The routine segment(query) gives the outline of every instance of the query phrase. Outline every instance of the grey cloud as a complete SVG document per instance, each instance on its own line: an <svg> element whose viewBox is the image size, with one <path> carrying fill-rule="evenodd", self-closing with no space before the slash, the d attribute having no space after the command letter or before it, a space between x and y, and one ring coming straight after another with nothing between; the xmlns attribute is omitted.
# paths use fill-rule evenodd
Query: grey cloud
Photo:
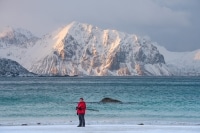
<svg viewBox="0 0 200 133"><path fill-rule="evenodd" d="M0 15L1 21L0 26L0 30L4 27L8 25L25 28L30 30L34 33L40 35L50 32L56 29L73 21L77 21L94 25L104 29L114 29L118 30L132 34L146 35L150 36L152 41L157 41L160 45L164 45L168 49L175 51L182 51L193 50L199 48L199 44L200 39L198 38L200 29L198 25L200 18L198 17L199 7L199 0L58 0L60 1L52 0L53 1L45 0L19 0L15 1L11 0L0 0Z"/></svg>

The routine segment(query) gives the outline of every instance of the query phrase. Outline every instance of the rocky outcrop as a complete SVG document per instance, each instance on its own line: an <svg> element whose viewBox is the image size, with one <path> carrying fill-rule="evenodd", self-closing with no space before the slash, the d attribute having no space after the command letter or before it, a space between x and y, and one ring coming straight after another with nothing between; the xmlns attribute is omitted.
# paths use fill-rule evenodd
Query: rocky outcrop
<svg viewBox="0 0 200 133"><path fill-rule="evenodd" d="M23 67L18 63L15 61L13 61L9 59L4 59L0 58L0 76L7 76L5 77L10 76L8 77L12 76L10 77L21 76L33 76L36 74L31 73Z"/></svg>
<svg viewBox="0 0 200 133"><path fill-rule="evenodd" d="M123 103L120 101L115 99L109 98L104 98L99 102L104 103Z"/></svg>

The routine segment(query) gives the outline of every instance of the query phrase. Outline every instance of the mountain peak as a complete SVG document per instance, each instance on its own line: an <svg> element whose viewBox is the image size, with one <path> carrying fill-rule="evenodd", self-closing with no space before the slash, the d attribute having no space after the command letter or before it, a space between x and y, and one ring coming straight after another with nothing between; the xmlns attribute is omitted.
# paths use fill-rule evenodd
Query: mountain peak
<svg viewBox="0 0 200 133"><path fill-rule="evenodd" d="M2 38L6 36L11 37L14 35L14 28L13 28L9 26L5 28L4 29L1 33L0 31L0 38Z"/></svg>
<svg viewBox="0 0 200 133"><path fill-rule="evenodd" d="M26 43L29 42L33 41L32 42L37 40L38 38L31 33L30 31L20 28L15 28L8 26L10 27L6 27L1 33L0 31L0 41L2 42L1 45L1 46L5 47L13 45L22 46L26 46L25 42Z"/></svg>
<svg viewBox="0 0 200 133"><path fill-rule="evenodd" d="M65 40L66 42L70 37L74 39L76 38L76 40L82 40L82 43L86 44L85 43L85 36L88 36L94 29L98 29L98 28L88 24L81 23L74 21L69 24L65 26L60 28L60 29L53 33L53 39L57 41L56 42L54 45L54 49L58 49L56 50L61 51L64 47Z"/></svg>
<svg viewBox="0 0 200 133"><path fill-rule="evenodd" d="M72 25L70 26L75 25L77 25L84 24L76 21L72 21L72 22L67 25Z"/></svg>
<svg viewBox="0 0 200 133"><path fill-rule="evenodd" d="M27 39L29 39L35 37L30 31L20 28L14 28L10 26L6 27L1 33L0 31L0 38L3 38L7 36L7 37L12 38L16 36L23 35L27 37Z"/></svg>

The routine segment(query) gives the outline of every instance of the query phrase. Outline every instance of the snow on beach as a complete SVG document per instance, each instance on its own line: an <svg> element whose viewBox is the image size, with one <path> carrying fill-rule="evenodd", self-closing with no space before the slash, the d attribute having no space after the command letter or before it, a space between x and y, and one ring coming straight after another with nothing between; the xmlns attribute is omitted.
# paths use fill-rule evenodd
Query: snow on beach
<svg viewBox="0 0 200 133"><path fill-rule="evenodd" d="M0 129L0 133L67 133L65 132L72 133L97 133L101 132L106 133L175 133L173 132L180 133L199 133L200 129L200 126L170 126L146 125L86 125L86 127L77 127L74 125L50 125L46 126L1 126Z"/></svg>

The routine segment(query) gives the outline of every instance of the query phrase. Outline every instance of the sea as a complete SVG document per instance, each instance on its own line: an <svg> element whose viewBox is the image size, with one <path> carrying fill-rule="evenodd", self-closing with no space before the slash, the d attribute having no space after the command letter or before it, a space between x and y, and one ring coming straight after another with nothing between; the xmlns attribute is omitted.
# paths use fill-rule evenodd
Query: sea
<svg viewBox="0 0 200 133"><path fill-rule="evenodd" d="M116 124L141 125L200 125L200 77L156 77L130 76L122 77L124 76L116 77L111 76L105 77L99 77L88 76L84 77L0 77L0 126L27 125L74 125L78 124L78 117L76 113L76 109L77 103L81 97L85 100L87 107L86 113L85 115L86 125ZM112 98L121 101L121 103L105 103L99 102L104 98Z"/></svg>

